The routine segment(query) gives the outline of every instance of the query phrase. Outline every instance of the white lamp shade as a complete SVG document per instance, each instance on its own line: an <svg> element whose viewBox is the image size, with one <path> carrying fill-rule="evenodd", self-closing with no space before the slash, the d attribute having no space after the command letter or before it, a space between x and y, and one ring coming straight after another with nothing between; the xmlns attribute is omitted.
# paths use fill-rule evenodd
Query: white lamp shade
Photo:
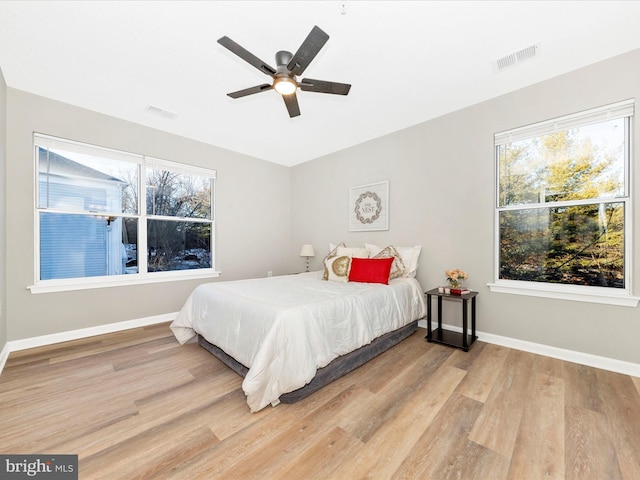
<svg viewBox="0 0 640 480"><path fill-rule="evenodd" d="M302 257L314 257L315 255L313 245L309 244L305 244L302 248L300 255Z"/></svg>

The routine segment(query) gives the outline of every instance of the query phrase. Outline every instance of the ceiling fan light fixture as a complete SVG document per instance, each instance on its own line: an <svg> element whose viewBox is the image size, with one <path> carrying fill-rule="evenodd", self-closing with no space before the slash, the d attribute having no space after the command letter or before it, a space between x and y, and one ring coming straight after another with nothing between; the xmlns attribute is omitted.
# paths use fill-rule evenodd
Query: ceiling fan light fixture
<svg viewBox="0 0 640 480"><path fill-rule="evenodd" d="M289 77L279 77L274 80L273 87L277 92L283 95L289 95L294 94L297 88L297 84L296 81Z"/></svg>
<svg viewBox="0 0 640 480"><path fill-rule="evenodd" d="M275 57L277 68L272 67L226 36L219 38L218 43L248 63L273 79L272 83L266 83L226 94L232 98L239 98L270 90L274 90L282 96L290 118L298 117L300 113L296 92L299 88L302 91L341 95L348 95L350 88L350 84L303 78L298 82L297 78L300 77L328 40L329 36L317 26L314 26L294 55L286 50L277 51Z"/></svg>

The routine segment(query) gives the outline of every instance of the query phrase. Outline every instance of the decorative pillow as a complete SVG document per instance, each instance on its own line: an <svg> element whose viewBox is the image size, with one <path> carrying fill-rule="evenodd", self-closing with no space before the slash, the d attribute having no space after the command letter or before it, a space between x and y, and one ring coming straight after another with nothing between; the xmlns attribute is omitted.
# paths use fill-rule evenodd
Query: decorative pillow
<svg viewBox="0 0 640 480"><path fill-rule="evenodd" d="M383 258L369 258L365 259L354 257L351 261L351 267L348 278L350 282L377 283L388 284L391 269L394 259L393 257Z"/></svg>
<svg viewBox="0 0 640 480"><path fill-rule="evenodd" d="M347 247L344 242L334 245L333 243L329 243L329 254L324 258L323 263L325 266L322 279L325 280L329 280L329 273L326 267L326 261L334 257L339 256L347 256L350 258L354 257L365 258L369 258L369 251L364 247Z"/></svg>
<svg viewBox="0 0 640 480"><path fill-rule="evenodd" d="M392 265L389 280L400 277L404 276L407 271L405 264L400 254L395 247L389 245L370 258L394 258Z"/></svg>
<svg viewBox="0 0 640 480"><path fill-rule="evenodd" d="M329 248L330 252L323 260L323 265L325 266L323 274L322 280L329 280L329 273L327 267L327 261L337 256L337 252L338 248L347 246L342 242L337 245L329 244Z"/></svg>
<svg viewBox="0 0 640 480"><path fill-rule="evenodd" d="M418 261L422 246L406 247L400 247L396 246L395 248L401 256L405 265L406 271L403 276L411 278L415 277L418 266ZM372 244L365 244L365 247L370 251L370 257L374 256L382 250L382 248Z"/></svg>
<svg viewBox="0 0 640 480"><path fill-rule="evenodd" d="M339 282L349 282L349 275L352 259L347 256L336 256L329 259L325 262L325 270L327 273L327 280Z"/></svg>

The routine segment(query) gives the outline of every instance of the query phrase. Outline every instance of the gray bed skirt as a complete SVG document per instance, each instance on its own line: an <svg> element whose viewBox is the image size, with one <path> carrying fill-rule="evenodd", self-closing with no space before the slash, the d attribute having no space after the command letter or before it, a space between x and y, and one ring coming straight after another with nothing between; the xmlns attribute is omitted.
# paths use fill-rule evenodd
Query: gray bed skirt
<svg viewBox="0 0 640 480"><path fill-rule="evenodd" d="M318 369L314 378L306 385L294 391L286 393L280 396L280 402L285 403L294 403L301 400L326 385L352 371L400 342L412 334L417 330L418 320L396 330L383 335L375 339L369 344L335 359L323 368ZM199 344L237 373L244 377L248 371L247 367L238 362L218 347L210 343L198 334Z"/></svg>

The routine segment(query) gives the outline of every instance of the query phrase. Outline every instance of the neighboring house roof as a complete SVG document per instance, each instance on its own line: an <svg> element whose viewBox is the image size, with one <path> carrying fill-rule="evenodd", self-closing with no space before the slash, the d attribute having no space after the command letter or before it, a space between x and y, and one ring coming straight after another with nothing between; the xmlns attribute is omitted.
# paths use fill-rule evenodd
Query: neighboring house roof
<svg viewBox="0 0 640 480"><path fill-rule="evenodd" d="M88 178L126 184L127 182L84 165L69 159L54 152L42 148L38 148L39 152L40 173L44 174L48 173L54 175L66 177L73 177ZM48 158L49 164L47 169L46 163Z"/></svg>

